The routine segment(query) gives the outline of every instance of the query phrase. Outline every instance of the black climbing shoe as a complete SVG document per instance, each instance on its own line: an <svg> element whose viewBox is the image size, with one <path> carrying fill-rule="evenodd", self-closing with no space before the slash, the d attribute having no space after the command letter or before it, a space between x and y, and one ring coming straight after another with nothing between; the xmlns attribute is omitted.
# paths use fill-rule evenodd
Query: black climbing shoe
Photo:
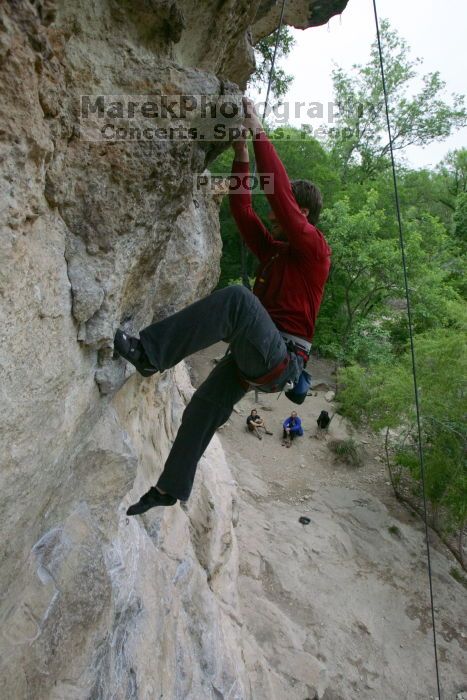
<svg viewBox="0 0 467 700"><path fill-rule="evenodd" d="M140 374L145 377L149 377L158 371L149 361L140 340L131 336L119 329L118 328L114 340L114 348L117 353L129 362L134 365Z"/></svg>
<svg viewBox="0 0 467 700"><path fill-rule="evenodd" d="M154 507L159 506L173 506L178 500L168 494L161 494L155 487L151 487L140 499L137 503L130 506L127 511L127 515L131 516L141 514Z"/></svg>

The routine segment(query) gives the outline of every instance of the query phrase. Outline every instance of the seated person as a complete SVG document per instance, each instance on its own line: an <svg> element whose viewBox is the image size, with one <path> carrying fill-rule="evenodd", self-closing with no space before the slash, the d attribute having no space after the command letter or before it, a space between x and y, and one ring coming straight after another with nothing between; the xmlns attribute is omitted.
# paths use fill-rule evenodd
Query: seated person
<svg viewBox="0 0 467 700"><path fill-rule="evenodd" d="M254 432L261 441L262 437L259 432L259 428L263 428L266 434L272 435L272 432L268 430L263 420L257 413L256 409L252 409L252 410L246 421L249 431Z"/></svg>
<svg viewBox="0 0 467 700"><path fill-rule="evenodd" d="M283 426L283 436L282 445L290 447L293 439L298 435L303 435L303 429L301 425L301 420L297 415L296 411L292 411L291 415L284 421Z"/></svg>

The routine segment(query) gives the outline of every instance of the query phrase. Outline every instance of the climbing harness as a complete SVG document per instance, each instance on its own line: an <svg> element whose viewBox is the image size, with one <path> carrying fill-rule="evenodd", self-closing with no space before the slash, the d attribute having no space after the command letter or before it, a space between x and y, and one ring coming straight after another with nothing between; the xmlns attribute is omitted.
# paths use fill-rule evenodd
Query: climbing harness
<svg viewBox="0 0 467 700"><path fill-rule="evenodd" d="M282 387L275 382L283 373L287 367L290 361L290 355L293 354L303 359L303 367L305 367L308 360L311 349L311 343L300 337L280 331L280 333L284 340L287 348L287 354L281 362L269 372L263 376L255 379L250 379L239 372L240 380L245 389L250 389L252 386L256 391L260 391L268 393L274 393L278 391L285 391L285 395L294 403L301 404L308 394L311 384L311 375L303 369L299 377L296 381L289 381Z"/></svg>
<svg viewBox="0 0 467 700"><path fill-rule="evenodd" d="M395 198L403 272L407 311L412 368L418 435L418 448L422 487L425 533L430 597L436 677L439 700L441 700L441 690L437 649L436 628L435 621L431 562L427 510L424 460L422 441L421 421L413 333L413 329L410 300L404 239L399 198L391 128L389 116L388 98L385 78L383 56L376 1L372 0L373 5L378 47L387 127Z"/></svg>
<svg viewBox="0 0 467 700"><path fill-rule="evenodd" d="M239 372L239 375L242 386L245 388L255 387L263 391L275 393L274 392L279 390L278 385L274 383L286 369L290 360L288 353L285 358L275 367L266 374L260 377L253 379L249 379Z"/></svg>
<svg viewBox="0 0 467 700"><path fill-rule="evenodd" d="M286 332L280 331L281 335L285 341L287 346L291 348L293 352L300 356L304 359L305 365L308 360L311 352L312 343L298 336L295 336Z"/></svg>

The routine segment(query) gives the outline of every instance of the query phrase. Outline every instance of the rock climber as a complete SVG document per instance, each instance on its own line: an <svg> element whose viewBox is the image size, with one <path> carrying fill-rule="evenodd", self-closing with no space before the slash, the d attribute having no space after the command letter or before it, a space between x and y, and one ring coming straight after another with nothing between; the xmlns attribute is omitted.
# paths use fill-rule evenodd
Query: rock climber
<svg viewBox="0 0 467 700"><path fill-rule="evenodd" d="M283 424L283 435L282 446L290 447L294 438L303 435L303 430L301 420L297 414L296 411L292 411L291 415L287 418L285 420Z"/></svg>
<svg viewBox="0 0 467 700"><path fill-rule="evenodd" d="M250 414L246 420L247 426L250 431L255 433L256 436L262 441L262 437L258 429L262 427L267 435L272 435L273 433L267 429L267 427L264 421L257 413L257 409L252 409Z"/></svg>
<svg viewBox="0 0 467 700"><path fill-rule="evenodd" d="M191 492L198 462L216 430L227 421L235 405L252 387L268 392L276 392L299 385L309 355L315 324L330 266L330 249L323 235L316 226L322 205L321 195L317 187L306 179L290 182L284 167L266 134L250 100L243 98L245 130L251 131L258 172L273 174L273 193L266 193L270 207L271 231L264 225L253 209L249 189L229 191L230 209L242 237L261 263L252 293L240 284L220 289L180 311L141 330L139 340L118 329L114 342L115 350L146 377L173 367L184 358L221 340L229 343L229 351L196 391L185 409L178 432L158 481L127 511L128 515L141 514L153 507L174 505L177 500L186 501ZM245 133L233 145L235 155L232 167L232 175L249 175L249 158Z"/></svg>

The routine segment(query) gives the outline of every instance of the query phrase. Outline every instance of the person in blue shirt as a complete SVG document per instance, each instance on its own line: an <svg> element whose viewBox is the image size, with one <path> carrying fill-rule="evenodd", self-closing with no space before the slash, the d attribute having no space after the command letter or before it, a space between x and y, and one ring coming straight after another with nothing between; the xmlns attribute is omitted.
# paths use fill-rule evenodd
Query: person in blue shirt
<svg viewBox="0 0 467 700"><path fill-rule="evenodd" d="M283 426L283 436L282 445L285 445L286 447L290 447L293 439L298 435L301 436L303 435L303 429L301 424L301 420L295 411L292 411L291 415L284 421Z"/></svg>

